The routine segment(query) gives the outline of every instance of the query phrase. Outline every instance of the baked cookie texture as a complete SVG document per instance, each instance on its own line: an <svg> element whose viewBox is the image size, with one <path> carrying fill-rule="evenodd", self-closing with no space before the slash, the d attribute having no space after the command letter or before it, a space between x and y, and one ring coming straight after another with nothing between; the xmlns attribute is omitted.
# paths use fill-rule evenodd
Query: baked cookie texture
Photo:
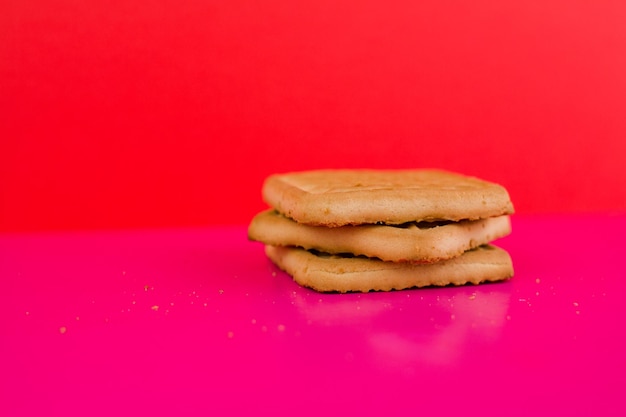
<svg viewBox="0 0 626 417"><path fill-rule="evenodd" d="M268 177L263 186L262 193L265 202L282 214L300 223L312 225L332 227L338 226L382 223L387 224L401 224L409 222L473 220L514 213L513 207L507 190L502 186L473 177L440 170L319 170L273 175Z"/></svg>
<svg viewBox="0 0 626 417"><path fill-rule="evenodd" d="M253 217L248 229L248 239L265 243L267 256L299 284L322 292L385 291L428 286L457 285L503 280L513 277L512 261L507 252L489 243L511 233L510 215L515 212L507 190L500 185L476 178L441 170L362 170L317 170L270 175L263 184L262 197L271 207Z"/></svg>
<svg viewBox="0 0 626 417"><path fill-rule="evenodd" d="M466 251L508 235L511 230L510 217L506 215L472 221L446 222L413 222L397 225L370 224L357 226L322 227L302 224L286 217L274 210L267 210L254 217L249 227L248 234L250 239L275 246L292 246L334 254L346 254L358 255L394 262L431 263L456 257Z"/></svg>
<svg viewBox="0 0 626 417"><path fill-rule="evenodd" d="M266 245L266 254L277 266L291 275L298 284L322 292L359 292L399 290L416 287L473 284L506 279L514 275L510 255L504 250L491 245L485 245L466 252L455 258L440 262L420 265L403 262L387 262L376 259L361 257L329 256L291 247L279 247Z"/></svg>

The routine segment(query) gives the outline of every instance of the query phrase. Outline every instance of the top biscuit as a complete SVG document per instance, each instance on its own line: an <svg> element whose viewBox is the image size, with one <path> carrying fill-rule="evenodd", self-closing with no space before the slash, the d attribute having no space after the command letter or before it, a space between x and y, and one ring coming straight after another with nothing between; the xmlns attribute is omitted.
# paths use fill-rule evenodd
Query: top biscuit
<svg viewBox="0 0 626 417"><path fill-rule="evenodd" d="M302 224L332 227L347 225L372 224L380 223L394 225L417 221L449 221L474 220L513 213L514 209L507 191L500 185L476 178L441 170L368 170L362 169L344 170L315 170L272 175L266 179L262 190L264 201L281 213Z"/></svg>

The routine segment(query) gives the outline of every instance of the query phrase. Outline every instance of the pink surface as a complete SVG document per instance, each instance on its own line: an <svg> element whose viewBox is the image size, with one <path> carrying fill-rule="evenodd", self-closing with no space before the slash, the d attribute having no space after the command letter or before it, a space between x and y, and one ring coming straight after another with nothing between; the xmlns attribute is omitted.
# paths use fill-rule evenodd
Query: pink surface
<svg viewBox="0 0 626 417"><path fill-rule="evenodd" d="M0 415L178 415L190 412L230 414L241 411L295 415L319 413L361 415L437 413L452 415L625 415L623 395L626 368L624 332L626 283L622 259L626 216L605 216L514 217L514 233L499 243L512 254L517 275L512 280L502 284L361 294L319 294L300 287L267 260L259 244L247 242L245 228L214 228L201 230L0 235Z"/></svg>

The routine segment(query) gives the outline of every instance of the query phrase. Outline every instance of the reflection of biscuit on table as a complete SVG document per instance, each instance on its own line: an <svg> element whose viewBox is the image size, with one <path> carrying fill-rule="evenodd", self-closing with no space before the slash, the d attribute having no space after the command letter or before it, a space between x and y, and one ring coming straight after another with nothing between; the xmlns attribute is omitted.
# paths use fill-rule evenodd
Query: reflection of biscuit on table
<svg viewBox="0 0 626 417"><path fill-rule="evenodd" d="M509 215L514 211L506 189L496 184L449 172L433 170L380 171L372 170L324 170L269 176L263 187L264 200L273 208L255 216L248 229L249 239L265 242L267 255L300 284L321 291L354 291L387 290L436 285L475 283L507 279L513 275L511 259L504 250L486 244L510 233Z"/></svg>
<svg viewBox="0 0 626 417"><path fill-rule="evenodd" d="M501 336L506 320L511 295L503 291L482 291L469 297L466 293L457 293L449 299L441 300L434 308L439 311L434 315L441 317L447 314L449 318L441 323L433 324L428 331L419 332L419 337L412 337L403 332L383 331L371 332L367 333L367 341L372 350L372 360L377 361L386 369L395 365L405 372L412 372L414 366L423 363L430 365L450 365L468 356L466 347L469 340L473 340L475 347L480 348L479 344L489 345Z"/></svg>
<svg viewBox="0 0 626 417"><path fill-rule="evenodd" d="M368 360L384 369L409 372L420 364L438 365L451 364L470 355L465 348L470 340L476 349L488 346L500 338L505 324L511 296L511 286L482 286L478 287L463 287L443 293L436 291L418 292L399 297L381 293L373 297L366 294L349 294L345 297L320 297L311 292L294 291L292 301L298 313L304 317L309 325L322 326L331 333L337 331L355 342L349 351L337 352L359 360Z"/></svg>

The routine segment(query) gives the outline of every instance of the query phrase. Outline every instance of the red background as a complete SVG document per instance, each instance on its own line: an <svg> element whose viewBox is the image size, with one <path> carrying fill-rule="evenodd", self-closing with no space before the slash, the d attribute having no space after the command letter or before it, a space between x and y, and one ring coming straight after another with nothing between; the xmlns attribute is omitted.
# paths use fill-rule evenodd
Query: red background
<svg viewBox="0 0 626 417"><path fill-rule="evenodd" d="M7 0L0 3L0 231L244 224L264 206L259 195L263 177L273 172L326 167L442 167L500 182L508 188L519 213L626 211L626 3L621 1L312 1L229 1L187 0L141 1Z"/></svg>

